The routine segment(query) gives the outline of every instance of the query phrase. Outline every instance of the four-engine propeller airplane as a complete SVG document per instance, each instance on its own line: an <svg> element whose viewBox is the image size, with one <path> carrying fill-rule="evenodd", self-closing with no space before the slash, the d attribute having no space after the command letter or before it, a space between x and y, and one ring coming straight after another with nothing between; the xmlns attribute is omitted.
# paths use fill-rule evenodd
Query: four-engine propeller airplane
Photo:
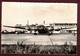
<svg viewBox="0 0 80 56"><path fill-rule="evenodd" d="M50 25L49 26L41 25L33 25L21 26L5 26L5 25L2 27L14 28L19 29L23 29L25 34L26 30L29 31L30 31L31 34L33 30L34 31L34 35L41 34L45 34L49 35L53 34L53 31L59 31L65 29L70 29L75 27L71 27L65 28L67 27L63 28L62 27L55 29L54 26ZM20 31L15 31L19 34L20 34Z"/></svg>

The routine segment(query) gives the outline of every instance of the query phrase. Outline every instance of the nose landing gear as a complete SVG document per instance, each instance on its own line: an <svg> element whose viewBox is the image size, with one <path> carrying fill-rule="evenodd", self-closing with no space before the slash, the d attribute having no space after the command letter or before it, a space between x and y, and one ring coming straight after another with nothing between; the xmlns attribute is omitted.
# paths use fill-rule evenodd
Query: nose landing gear
<svg viewBox="0 0 80 56"><path fill-rule="evenodd" d="M38 34L36 28L34 31L34 35L37 35Z"/></svg>

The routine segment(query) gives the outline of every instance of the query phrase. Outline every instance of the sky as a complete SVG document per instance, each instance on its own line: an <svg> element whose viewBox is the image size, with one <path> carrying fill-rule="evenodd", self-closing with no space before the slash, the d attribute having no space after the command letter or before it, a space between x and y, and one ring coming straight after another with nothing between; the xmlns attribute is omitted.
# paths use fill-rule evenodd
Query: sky
<svg viewBox="0 0 80 56"><path fill-rule="evenodd" d="M29 24L36 24L34 23L42 24L45 19L45 23L77 23L77 3L40 3L34 2L36 3L30 2L2 2L2 25L11 25L16 26L14 25L19 24L26 25L27 23L27 19L29 22Z"/></svg>

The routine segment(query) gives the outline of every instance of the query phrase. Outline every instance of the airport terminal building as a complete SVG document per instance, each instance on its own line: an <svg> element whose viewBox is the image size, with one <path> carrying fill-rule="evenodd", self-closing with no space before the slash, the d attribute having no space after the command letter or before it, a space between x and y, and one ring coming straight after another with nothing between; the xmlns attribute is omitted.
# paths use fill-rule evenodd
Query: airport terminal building
<svg viewBox="0 0 80 56"><path fill-rule="evenodd" d="M72 27L68 29L64 29L59 32L62 33L77 33L77 23L54 23L54 27L61 28L65 28Z"/></svg>

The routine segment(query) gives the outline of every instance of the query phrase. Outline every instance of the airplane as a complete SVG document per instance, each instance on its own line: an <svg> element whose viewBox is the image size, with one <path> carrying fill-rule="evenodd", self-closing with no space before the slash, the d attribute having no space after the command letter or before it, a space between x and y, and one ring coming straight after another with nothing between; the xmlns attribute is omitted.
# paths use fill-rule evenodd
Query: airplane
<svg viewBox="0 0 80 56"><path fill-rule="evenodd" d="M19 25L21 26L7 26L3 25L3 27L14 28L19 29L23 29L24 30L23 33L26 33L24 32L29 31L31 34L33 30L34 31L34 35L40 34L44 35L42 34L52 35L53 33L53 31L59 31L65 29L70 29L75 27L70 27L66 28L68 27L62 28L62 27L55 29L54 26L50 25L47 26L43 25L39 25L35 24L36 25L31 25L23 26ZM20 34L22 32L20 31L14 31L18 33L16 34Z"/></svg>

